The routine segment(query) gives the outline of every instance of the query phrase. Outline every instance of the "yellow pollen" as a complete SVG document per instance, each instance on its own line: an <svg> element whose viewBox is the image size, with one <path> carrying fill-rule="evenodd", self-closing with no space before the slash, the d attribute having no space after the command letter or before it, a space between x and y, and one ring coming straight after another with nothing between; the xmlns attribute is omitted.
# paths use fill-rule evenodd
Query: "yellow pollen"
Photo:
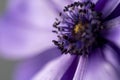
<svg viewBox="0 0 120 80"><path fill-rule="evenodd" d="M83 30L83 26L80 22L79 24L75 25L74 32L77 33Z"/></svg>

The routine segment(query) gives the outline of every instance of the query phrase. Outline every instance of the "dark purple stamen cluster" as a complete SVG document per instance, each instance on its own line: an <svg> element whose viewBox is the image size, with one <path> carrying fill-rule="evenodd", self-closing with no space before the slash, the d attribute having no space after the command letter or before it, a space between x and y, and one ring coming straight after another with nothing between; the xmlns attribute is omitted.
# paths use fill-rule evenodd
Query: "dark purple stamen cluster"
<svg viewBox="0 0 120 80"><path fill-rule="evenodd" d="M94 44L96 44L96 38L99 31L100 33L101 29L103 29L101 13L96 12L94 9L95 5L91 2L90 1L86 2L74 2L74 3L64 7L63 13L60 13L60 15L61 19L57 19L57 17L55 23L54 22L53 27L56 29L52 31L57 34L58 40L53 40L54 43L62 52L63 53L67 54L68 53L77 55L88 54L91 50Z"/></svg>

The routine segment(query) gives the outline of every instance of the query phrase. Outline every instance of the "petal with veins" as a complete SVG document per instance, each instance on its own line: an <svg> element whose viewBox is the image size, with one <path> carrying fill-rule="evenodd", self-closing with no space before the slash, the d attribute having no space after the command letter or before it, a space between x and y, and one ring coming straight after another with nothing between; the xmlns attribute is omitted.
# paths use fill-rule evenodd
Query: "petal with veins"
<svg viewBox="0 0 120 80"><path fill-rule="evenodd" d="M44 67L42 71L38 72L32 80L42 80L40 79L45 80L60 80L69 67L72 63L75 57L76 56L73 56L69 54L63 54L62 56L50 62Z"/></svg>

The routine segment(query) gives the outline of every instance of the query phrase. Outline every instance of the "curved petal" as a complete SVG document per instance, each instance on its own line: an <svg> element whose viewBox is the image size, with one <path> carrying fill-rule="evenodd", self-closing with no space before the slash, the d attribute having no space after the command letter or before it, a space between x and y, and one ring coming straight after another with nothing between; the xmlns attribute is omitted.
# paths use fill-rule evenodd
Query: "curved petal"
<svg viewBox="0 0 120 80"><path fill-rule="evenodd" d="M45 80L60 80L64 74L70 66L72 63L75 57L75 56L68 54L63 54L62 56L48 63L41 71L36 74L38 75L35 75L35 78L34 76L32 80L42 80L40 79Z"/></svg>
<svg viewBox="0 0 120 80"><path fill-rule="evenodd" d="M120 16L120 3L116 8L109 16L105 18L105 21L110 20L119 16Z"/></svg>
<svg viewBox="0 0 120 80"><path fill-rule="evenodd" d="M39 27L40 26L44 28L46 27L46 29L48 28L49 30L49 25L50 27L53 23L55 18L58 17L58 13L62 11L64 7L65 6L69 4L71 2L68 0L69 1L59 0L9 0L8 3L7 8L6 15L12 18L19 19L23 21L24 22L31 23L32 25L36 25L36 27Z"/></svg>
<svg viewBox="0 0 120 80"><path fill-rule="evenodd" d="M120 0L99 0L97 4L96 5L96 9L97 11L101 11L103 15L104 18L111 14L112 12L112 10L113 12L115 8L119 5L120 1Z"/></svg>
<svg viewBox="0 0 120 80"><path fill-rule="evenodd" d="M50 47L54 46L54 43L53 45L52 40L56 38L56 36L50 31L45 29L39 28L40 29L33 28L35 27L31 25L18 22L14 22L5 20L0 22L0 52L1 50L0 56L2 56L8 58L16 58L14 59L21 58L30 57L30 56L38 54L43 51Z"/></svg>
<svg viewBox="0 0 120 80"><path fill-rule="evenodd" d="M84 80L83 77L84 79L85 68L86 70L88 56L80 56L78 65L76 71L74 75L73 80Z"/></svg>
<svg viewBox="0 0 120 80"><path fill-rule="evenodd" d="M108 0L108 1L102 11L103 15L103 17L106 17L112 13L112 10L113 12L115 8L119 5L120 1L120 0Z"/></svg>
<svg viewBox="0 0 120 80"><path fill-rule="evenodd" d="M119 80L119 75L116 70L115 70L113 66L110 65L112 64L110 64L104 60L102 56L100 55L103 54L99 49L98 51L94 52L96 53L92 55L94 56L90 56L92 57L89 59L87 70L84 76L85 80Z"/></svg>
<svg viewBox="0 0 120 80"><path fill-rule="evenodd" d="M115 43L116 45L120 47L120 16L116 18L109 21L105 23L105 26L109 29L107 31L103 32L103 34L104 38L105 38Z"/></svg>
<svg viewBox="0 0 120 80"><path fill-rule="evenodd" d="M13 80L31 80L32 77L40 70L49 62L59 57L61 56L59 55L61 55L59 50L55 48L50 48L52 49L49 49L45 51L38 55L31 58L26 59L22 61L17 64L16 63L15 69L13 75Z"/></svg>
<svg viewBox="0 0 120 80"><path fill-rule="evenodd" d="M29 23L33 25L35 25L35 27L39 28L41 27L50 29L49 28L49 26L51 26L53 22L56 15L55 11L54 13L53 10L49 7L51 6L47 4L45 0L29 0L31 1L27 0L9 0L8 3L5 16L8 16L6 17L11 18L17 20L21 20L23 22Z"/></svg>
<svg viewBox="0 0 120 80"><path fill-rule="evenodd" d="M62 77L61 80L73 80L74 75L77 67L78 65L79 60L79 56L76 56L74 60L69 68Z"/></svg>

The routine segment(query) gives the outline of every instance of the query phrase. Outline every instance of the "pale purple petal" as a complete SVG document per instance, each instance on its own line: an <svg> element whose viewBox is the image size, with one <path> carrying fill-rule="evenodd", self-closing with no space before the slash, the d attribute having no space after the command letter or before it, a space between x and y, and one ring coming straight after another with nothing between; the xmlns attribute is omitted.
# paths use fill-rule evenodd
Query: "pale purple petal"
<svg viewBox="0 0 120 80"><path fill-rule="evenodd" d="M66 0L29 0L31 1L27 0L12 0L8 2L8 8L7 6L8 12L9 13L12 15L20 15L16 17L22 18L21 17L21 16L23 17L24 15L24 19L27 19L27 21L36 25L41 25L45 26L47 22L47 28L50 23L53 23L54 18L59 15L57 13L62 11L64 7L65 6L71 3L71 1L69 0L64 1ZM58 11L59 12L55 12L57 11Z"/></svg>
<svg viewBox="0 0 120 80"><path fill-rule="evenodd" d="M54 43L53 45L52 40L56 38L55 34L54 34L50 31L46 29L40 28L36 28L32 25L24 23L17 21L12 21L4 19L5 20L0 21L0 27L1 25L0 30L0 52L1 50L0 56L8 58L17 58L15 59L28 57L38 54L43 51L50 47L54 46Z"/></svg>
<svg viewBox="0 0 120 80"><path fill-rule="evenodd" d="M79 1L82 2L84 0L72 0L75 2Z"/></svg>
<svg viewBox="0 0 120 80"><path fill-rule="evenodd" d="M34 76L32 80L42 80L40 79L45 80L60 80L69 67L72 63L75 57L76 56L73 56L69 54L63 54L62 56L52 61L47 64L46 65L43 69L36 74L35 77Z"/></svg>
<svg viewBox="0 0 120 80"><path fill-rule="evenodd" d="M32 77L39 71L49 62L52 60L56 59L57 58L61 55L61 52L56 48L51 48L53 49L49 49L43 52L38 55L31 58L26 59L20 62L15 66L15 70L13 74L13 80L31 80Z"/></svg>
<svg viewBox="0 0 120 80"><path fill-rule="evenodd" d="M91 0L92 2L96 4L99 0Z"/></svg>
<svg viewBox="0 0 120 80"><path fill-rule="evenodd" d="M91 65L96 67L95 68L90 70L89 69L89 73L88 71L85 78L85 80L119 80L119 76L118 75L115 71L115 70L110 64L106 63L101 63L101 65L97 66L99 65ZM99 62L98 61L98 63L99 63Z"/></svg>
<svg viewBox="0 0 120 80"><path fill-rule="evenodd" d="M53 22L55 18L56 14L51 8L50 5L47 4L45 0L29 0L31 1L27 0L9 0L8 3L6 13L7 16L13 19L21 20L23 22L30 23L28 24L35 25L34 27L40 28L42 28L40 27L45 28L50 30L51 29L50 26L52 26Z"/></svg>
<svg viewBox="0 0 120 80"><path fill-rule="evenodd" d="M52 42L52 40L56 38L55 34L52 33L52 26L54 21L55 15L53 11L51 10L50 9L49 5L46 4L44 0L30 0L32 1L24 0L10 0L6 12L0 20L0 45L1 43L0 48L1 51L0 56L8 58L17 58L15 59L29 57L38 54L43 51L47 48L54 46Z"/></svg>
<svg viewBox="0 0 120 80"><path fill-rule="evenodd" d="M45 0L46 3L50 6L51 10L53 10L57 12L58 13L62 12L65 6L66 6L72 3L73 2L75 1L73 0Z"/></svg>
<svg viewBox="0 0 120 80"><path fill-rule="evenodd" d="M105 23L105 26L108 27L107 31L104 31L103 35L104 37L105 38L113 42L119 47L120 47L120 16L118 17L113 19Z"/></svg>
<svg viewBox="0 0 120 80"><path fill-rule="evenodd" d="M87 67L87 70L84 76L85 80L119 80L119 75L116 70L111 64L104 60L103 56L102 55L101 56L102 52L103 51L99 50L97 51L93 54L89 60Z"/></svg>
<svg viewBox="0 0 120 80"><path fill-rule="evenodd" d="M83 80L84 78L84 74L86 70L87 66L87 64L88 56L80 56L77 68L74 75L73 80Z"/></svg>

